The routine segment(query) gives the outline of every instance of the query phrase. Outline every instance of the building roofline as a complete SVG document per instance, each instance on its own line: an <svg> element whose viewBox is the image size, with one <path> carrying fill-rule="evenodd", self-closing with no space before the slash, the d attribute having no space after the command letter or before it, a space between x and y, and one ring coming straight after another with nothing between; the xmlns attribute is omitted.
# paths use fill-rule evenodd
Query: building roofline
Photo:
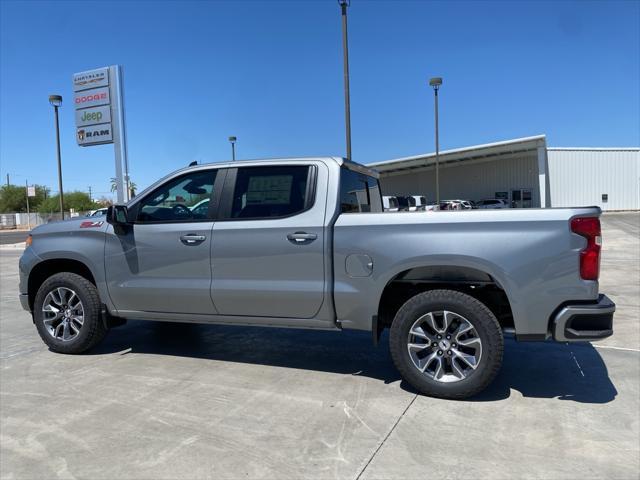
<svg viewBox="0 0 640 480"><path fill-rule="evenodd" d="M484 157L512 153L515 151L522 151L522 148L512 149L511 147L529 144L525 150L532 150L537 147L540 142L546 147L546 134L532 136L472 146L440 151L439 156L442 162L446 162L448 156L450 160L457 157L465 157L465 154L473 153L472 157ZM415 162L424 162L431 159L435 159L435 152L425 154L377 162L369 163L368 166L377 169L387 171L404 168L400 165L415 166ZM425 167L425 162L420 165Z"/></svg>
<svg viewBox="0 0 640 480"><path fill-rule="evenodd" d="M640 151L640 147L548 147L547 150L550 151Z"/></svg>

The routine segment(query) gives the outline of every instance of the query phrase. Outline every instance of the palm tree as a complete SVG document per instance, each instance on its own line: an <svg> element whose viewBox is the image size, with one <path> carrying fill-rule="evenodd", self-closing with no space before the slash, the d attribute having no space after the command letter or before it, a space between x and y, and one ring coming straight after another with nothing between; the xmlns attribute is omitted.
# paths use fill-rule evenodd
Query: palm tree
<svg viewBox="0 0 640 480"><path fill-rule="evenodd" d="M133 198L136 194L137 186L134 182L130 180L129 183L130 192L130 196ZM117 191L117 179L113 176L110 180L111 185L110 189L112 193Z"/></svg>

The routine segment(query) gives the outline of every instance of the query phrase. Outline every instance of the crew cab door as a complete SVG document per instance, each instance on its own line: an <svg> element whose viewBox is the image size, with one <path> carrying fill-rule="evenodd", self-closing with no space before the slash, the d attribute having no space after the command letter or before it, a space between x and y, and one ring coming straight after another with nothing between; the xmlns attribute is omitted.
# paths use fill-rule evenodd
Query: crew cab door
<svg viewBox="0 0 640 480"><path fill-rule="evenodd" d="M218 219L213 228L212 265L213 272L212 297L219 314L234 316L252 316L309 319L314 317L321 308L325 293L325 274L324 253L325 235L324 222L326 191L316 191L316 179L321 175L326 179L328 175L328 168L321 163L304 163L293 162L282 165L242 167L228 170Z"/></svg>
<svg viewBox="0 0 640 480"><path fill-rule="evenodd" d="M128 211L131 223L122 234L108 233L105 250L105 268L109 295L121 315L127 312L150 312L196 314L216 314L210 293L211 283L211 270L210 255L213 221L224 179L224 172L218 173L214 168L194 171L172 178L135 203Z"/></svg>

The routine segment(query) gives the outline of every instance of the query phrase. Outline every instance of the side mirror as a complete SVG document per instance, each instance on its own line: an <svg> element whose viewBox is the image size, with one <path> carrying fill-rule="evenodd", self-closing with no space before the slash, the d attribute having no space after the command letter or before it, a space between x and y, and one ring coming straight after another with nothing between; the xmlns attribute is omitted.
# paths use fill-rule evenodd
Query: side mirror
<svg viewBox="0 0 640 480"><path fill-rule="evenodd" d="M128 211L126 206L122 205L113 205L108 208L106 218L107 222L115 227L124 227L130 223L128 220Z"/></svg>

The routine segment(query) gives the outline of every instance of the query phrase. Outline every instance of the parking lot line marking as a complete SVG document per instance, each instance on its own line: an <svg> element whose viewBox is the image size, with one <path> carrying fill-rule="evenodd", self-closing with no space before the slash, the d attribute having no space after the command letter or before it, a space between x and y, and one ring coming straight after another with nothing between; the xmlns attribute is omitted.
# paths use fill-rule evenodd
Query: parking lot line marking
<svg viewBox="0 0 640 480"><path fill-rule="evenodd" d="M592 345L596 348L605 349L612 349L616 350L627 351L640 352L640 349L636 349L623 347L610 346L602 345Z"/></svg>
<svg viewBox="0 0 640 480"><path fill-rule="evenodd" d="M418 396L418 394L416 394L406 407L402 413L398 418L384 438L373 453L367 462L355 478L355 480L359 480L363 474L375 457L394 430L400 421L404 416L410 407L411 407Z"/></svg>
<svg viewBox="0 0 640 480"><path fill-rule="evenodd" d="M578 361L577 360L573 351L571 351L571 355L578 368L579 369L582 376L585 377L585 375Z"/></svg>

